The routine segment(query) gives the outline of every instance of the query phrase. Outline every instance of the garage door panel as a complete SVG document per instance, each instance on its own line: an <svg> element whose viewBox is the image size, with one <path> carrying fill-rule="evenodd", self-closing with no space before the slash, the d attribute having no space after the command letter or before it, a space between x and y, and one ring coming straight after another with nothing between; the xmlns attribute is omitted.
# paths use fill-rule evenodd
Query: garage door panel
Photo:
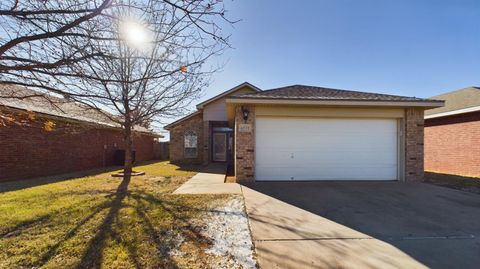
<svg viewBox="0 0 480 269"><path fill-rule="evenodd" d="M257 124L257 128L261 128L261 131L265 133L275 133L280 134L297 133L298 128L305 128L305 123L309 122L309 132L315 132L319 134L328 134L342 132L340 133L368 134L372 131L377 132L392 132L384 128L385 125L389 125L393 128L396 124L395 121L388 119L380 119L376 120L366 119L346 119L322 118L320 122L318 118L280 118L258 117L259 120L260 118L263 122L261 126ZM285 122L288 122L288 129L285 129ZM346 125L350 129L344 129Z"/></svg>
<svg viewBox="0 0 480 269"><path fill-rule="evenodd" d="M277 148L271 147L257 147L260 151L271 152L316 152L320 151L328 153L343 152L383 152L384 150L383 144L394 144L396 141L384 140L379 139L370 145L346 144L341 142L323 141L322 144L311 144L307 146L303 145L297 145L293 144L288 147L281 147Z"/></svg>
<svg viewBox="0 0 480 269"><path fill-rule="evenodd" d="M395 119L332 119L310 118L266 118L258 117L256 123L256 180L393 180L397 178L397 123Z"/></svg>
<svg viewBox="0 0 480 269"><path fill-rule="evenodd" d="M265 139L260 139L256 142L259 143L258 147L266 149L271 148L276 150L279 149L291 150L292 148L297 149L309 149L312 145L316 148L335 149L340 149L344 148L351 149L357 148L361 149L366 148L371 148L373 149L381 147L386 143L396 143L396 132L391 132L377 133L375 140L371 140L371 134L365 135L354 135L356 134L349 135L341 134L317 135L307 131L307 135L302 134L280 135L273 133L265 133ZM303 140L292 140L291 137L298 137L301 136L308 136L308 144ZM269 136L272 139L268 139Z"/></svg>
<svg viewBox="0 0 480 269"><path fill-rule="evenodd" d="M306 167L297 167L293 168L289 167L265 167L267 170L260 169L259 171L270 171L266 173L259 172L257 176L258 178L265 181L268 180L272 181L283 180L392 180L396 178L396 174L392 172L392 167L364 167L336 166L332 166L330 167L326 167L313 174L308 171ZM371 171L375 169L375 173Z"/></svg>
<svg viewBox="0 0 480 269"><path fill-rule="evenodd" d="M329 155L325 154L321 155L315 152L302 153L296 152L292 158L291 154L288 152L258 153L256 164L259 168L263 165L276 165L280 163L280 166L286 165L283 162L287 162L292 165L305 167L304 166L320 165L325 166L335 165L341 163L348 163L348 166L362 166L375 164L377 166L392 166L396 167L396 160L395 156L390 156L393 154L388 154L384 152L378 152L373 151L369 152L362 152L355 154L350 154L353 152L345 152L345 156L341 157L339 156L338 152L334 155ZM376 156L372 160L372 155Z"/></svg>
<svg viewBox="0 0 480 269"><path fill-rule="evenodd" d="M283 148L279 150L275 150L271 148L265 148L261 147L257 148L257 157L256 164L260 166L265 163L270 163L274 164L285 161L298 165L307 164L324 164L347 163L351 165L362 164L362 165L374 163L379 164L387 164L396 165L397 160L397 156L388 151L382 150L381 148L375 149L349 148L336 149L332 145L333 149L325 147L319 147L313 151L312 148L307 149Z"/></svg>

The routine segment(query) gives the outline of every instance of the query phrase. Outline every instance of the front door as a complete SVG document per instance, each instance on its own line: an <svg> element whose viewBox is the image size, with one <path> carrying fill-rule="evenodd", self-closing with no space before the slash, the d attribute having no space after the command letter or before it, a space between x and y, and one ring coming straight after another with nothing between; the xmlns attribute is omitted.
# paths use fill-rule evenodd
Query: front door
<svg viewBox="0 0 480 269"><path fill-rule="evenodd" d="M225 133L213 133L213 161L217 161L222 162L226 161L227 157L227 134Z"/></svg>

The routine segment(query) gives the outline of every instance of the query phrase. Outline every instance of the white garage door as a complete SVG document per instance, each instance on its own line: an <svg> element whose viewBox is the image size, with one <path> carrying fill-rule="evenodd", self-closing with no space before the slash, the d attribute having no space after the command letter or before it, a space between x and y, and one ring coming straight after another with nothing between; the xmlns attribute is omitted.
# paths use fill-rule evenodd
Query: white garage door
<svg viewBox="0 0 480 269"><path fill-rule="evenodd" d="M255 170L256 180L262 181L275 180L396 180L398 167L397 140L397 121L393 119L352 119L273 117L256 117L256 143Z"/></svg>

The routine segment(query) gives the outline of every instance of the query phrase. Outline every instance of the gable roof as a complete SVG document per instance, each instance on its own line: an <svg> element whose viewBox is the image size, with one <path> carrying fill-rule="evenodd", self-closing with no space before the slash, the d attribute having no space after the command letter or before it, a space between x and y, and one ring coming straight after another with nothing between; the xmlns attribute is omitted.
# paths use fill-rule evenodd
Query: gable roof
<svg viewBox="0 0 480 269"><path fill-rule="evenodd" d="M240 84L211 98L198 104L197 105L196 107L198 110L191 113L165 126L164 127L165 130L168 130L174 126L201 113L203 108L207 105L222 98L234 93L239 90L245 87L248 87L257 92L261 92L261 89L248 82L244 82Z"/></svg>
<svg viewBox="0 0 480 269"><path fill-rule="evenodd" d="M16 109L35 112L46 115L88 123L91 123L111 128L121 128L121 125L113 121L103 113L89 107L85 105L62 98L57 97L23 87L8 85L0 85L0 96L7 97L15 97L13 98L0 98L0 106ZM134 131L143 133L158 137L163 137L162 135L156 134L144 127L136 125L138 126L134 126Z"/></svg>
<svg viewBox="0 0 480 269"><path fill-rule="evenodd" d="M180 123L197 115L202 113L202 111L197 110L169 124L165 126L164 127L165 130L170 130L170 128L174 126L179 124Z"/></svg>
<svg viewBox="0 0 480 269"><path fill-rule="evenodd" d="M247 82L244 82L240 84L231 89L221 93L209 99L198 104L196 105L197 109L201 109L206 105L219 99L233 93L238 90L244 87L248 87L256 91L257 92L261 92L261 90L257 87Z"/></svg>
<svg viewBox="0 0 480 269"><path fill-rule="evenodd" d="M480 111L480 87L469 87L458 90L431 97L432 98L440 100L445 100L445 106L433 109L425 112L425 118L432 118L452 115L470 112L476 111Z"/></svg>
<svg viewBox="0 0 480 269"><path fill-rule="evenodd" d="M377 102L393 102L416 103L434 107L443 105L443 101L426 99L414 97L410 97L393 95L358 91L345 90L311 86L301 85L292 85L289 86L262 91L262 92L242 94L237 96L231 96L227 98L231 101L234 100L287 100L310 101L333 101L332 104L345 101L355 101L364 102L368 101Z"/></svg>

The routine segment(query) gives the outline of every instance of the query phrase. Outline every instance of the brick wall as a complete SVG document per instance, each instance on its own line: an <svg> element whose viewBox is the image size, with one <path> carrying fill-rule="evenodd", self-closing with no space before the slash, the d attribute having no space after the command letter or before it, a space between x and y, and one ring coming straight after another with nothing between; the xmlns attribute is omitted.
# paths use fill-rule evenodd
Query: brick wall
<svg viewBox="0 0 480 269"><path fill-rule="evenodd" d="M204 163L204 157L205 153L204 146L205 139L204 138L204 127L203 116L200 112L199 114L192 117L182 122L175 126L170 129L170 159L172 162L201 164ZM194 132L197 136L197 158L184 158L184 134L187 132Z"/></svg>
<svg viewBox="0 0 480 269"><path fill-rule="evenodd" d="M424 176L424 113L423 109L419 108L406 108L405 123L405 177L406 181L422 181Z"/></svg>
<svg viewBox="0 0 480 269"><path fill-rule="evenodd" d="M235 174L237 182L250 182L254 180L255 162L255 116L255 110L254 106L245 106L249 111L249 116L247 122L244 121L241 106L237 106L235 113ZM239 132L239 124L251 124L251 132Z"/></svg>
<svg viewBox="0 0 480 269"><path fill-rule="evenodd" d="M428 119L425 122L425 170L428 171L466 176L480 177L480 112L473 112L464 114L440 118Z"/></svg>
<svg viewBox="0 0 480 269"><path fill-rule="evenodd" d="M22 179L66 173L113 165L114 151L118 149L123 149L123 137L120 131L109 129L98 129L77 124L53 120L56 125L53 131L48 132L43 129L44 119L38 118L35 122L22 125L11 124L0 127L0 181ZM137 161L149 160L153 158L153 136L135 135L134 140L134 148L136 152ZM104 145L108 146L104 150Z"/></svg>
<svg viewBox="0 0 480 269"><path fill-rule="evenodd" d="M153 137L151 136L140 134L138 133L134 133L133 140L133 148L136 152L136 163L148 160L152 160L154 157L154 144L155 142ZM112 131L116 134L113 134L116 140L118 140L118 132L120 131ZM120 148L123 148L123 139L116 144L120 145ZM107 143L107 149L111 149ZM103 136L107 136L106 132ZM105 140L109 141L108 139Z"/></svg>
<svg viewBox="0 0 480 269"><path fill-rule="evenodd" d="M203 154L203 164L207 165L210 161L210 143L211 143L209 138L210 126L210 122L208 121L203 121L203 139L202 137L203 142L202 146Z"/></svg>

